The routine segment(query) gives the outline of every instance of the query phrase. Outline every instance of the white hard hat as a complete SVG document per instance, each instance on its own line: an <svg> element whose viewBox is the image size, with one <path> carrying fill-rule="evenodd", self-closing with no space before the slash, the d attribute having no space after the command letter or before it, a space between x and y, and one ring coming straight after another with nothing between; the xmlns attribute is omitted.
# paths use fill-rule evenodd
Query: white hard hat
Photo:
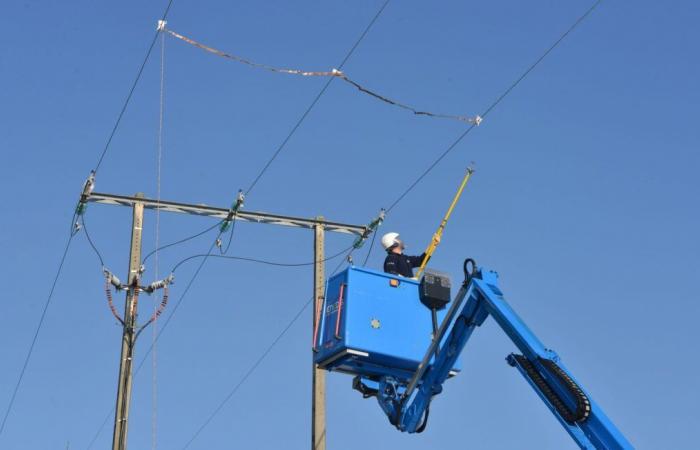
<svg viewBox="0 0 700 450"><path fill-rule="evenodd" d="M394 232L390 232L385 234L384 234L381 239L381 243L385 250L387 250L392 247L396 245L398 243L397 240L399 237L399 233Z"/></svg>

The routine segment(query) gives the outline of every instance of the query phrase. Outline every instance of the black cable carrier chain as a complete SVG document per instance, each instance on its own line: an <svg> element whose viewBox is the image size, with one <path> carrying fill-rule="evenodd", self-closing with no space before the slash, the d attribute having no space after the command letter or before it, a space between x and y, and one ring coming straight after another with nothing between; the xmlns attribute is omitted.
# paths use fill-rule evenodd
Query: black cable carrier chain
<svg viewBox="0 0 700 450"><path fill-rule="evenodd" d="M570 376L557 365L554 361L538 357L539 362L543 365L548 372L558 379L575 400L576 407L573 412L545 379L532 362L523 355L513 354L514 358L536 385L565 421L571 424L583 422L588 418L591 412L591 408L589 399L583 391Z"/></svg>

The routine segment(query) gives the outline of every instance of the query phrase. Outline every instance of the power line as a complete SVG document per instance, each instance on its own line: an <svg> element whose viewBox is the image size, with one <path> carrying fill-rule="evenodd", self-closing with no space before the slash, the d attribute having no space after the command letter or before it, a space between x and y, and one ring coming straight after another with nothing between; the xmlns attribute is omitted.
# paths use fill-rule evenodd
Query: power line
<svg viewBox="0 0 700 450"><path fill-rule="evenodd" d="M366 266L372 252L375 243L377 232L379 230L375 230L373 234L373 235L370 246L367 253L362 266Z"/></svg>
<svg viewBox="0 0 700 450"><path fill-rule="evenodd" d="M173 269L172 272L184 262L197 258L205 258L200 264L181 295L172 312L168 317L158 333L150 348L145 353L141 361L135 370L134 375L138 374L154 347L154 343L158 340L170 321L192 285L207 258L219 258L243 260L278 266L284 266L291 267L312 265L315 263L281 263L250 258L211 254L216 243L211 245L208 254L196 255L186 258L178 263ZM91 449L114 411L114 407L112 407L101 424L97 431L88 445L87 450ZM326 261L333 259L347 252L348 256L355 250L354 245L323 260ZM342 262L335 268L336 272L343 262ZM304 306L304 310L308 305L308 303ZM296 317L292 320L296 321Z"/></svg>
<svg viewBox="0 0 700 450"><path fill-rule="evenodd" d="M201 236L207 233L220 225L221 221L214 224L197 233L171 243L158 247L147 254L144 258L142 262L145 264L146 261L157 252L183 243L191 240Z"/></svg>
<svg viewBox="0 0 700 450"><path fill-rule="evenodd" d="M220 251L221 255L225 255L229 251L231 244L233 240L236 224L237 220L236 221L237 216L234 216L234 217L231 223L231 230L230 230L228 242L225 249L223 249L220 245Z"/></svg>
<svg viewBox="0 0 700 450"><path fill-rule="evenodd" d="M486 117L517 85L547 56L584 20L601 4L603 0L598 0L571 25L545 52L510 86L499 97L495 102L493 102L481 116Z"/></svg>
<svg viewBox="0 0 700 450"><path fill-rule="evenodd" d="M119 126L129 104L138 83L141 77L148 60L157 41L160 30L157 30L149 46L145 56L140 66L135 79L133 82L115 123L109 135L103 150L93 171L97 173L101 165ZM170 10L174 0L169 0L169 1L163 14L161 20L165 21Z"/></svg>
<svg viewBox="0 0 700 450"><path fill-rule="evenodd" d="M486 118L495 107L510 94L512 90L520 84L529 74L533 70L587 17L602 3L602 0L598 0L567 29L544 53L521 74L481 115L482 118ZM444 152L432 163L428 167L406 190L402 192L394 202L387 208L387 212L393 210L403 199L426 176L475 128L477 124L472 124L454 141L450 144Z"/></svg>
<svg viewBox="0 0 700 450"><path fill-rule="evenodd" d="M217 406L204 422L184 446L183 450L187 449L216 416L217 416L224 407L270 353L272 350L281 340L313 301L313 297L304 304L282 330L261 354L232 389ZM343 264L351 255L355 249L353 246L348 252L346 258L337 265L331 276L335 275Z"/></svg>
<svg viewBox="0 0 700 450"><path fill-rule="evenodd" d="M35 347L40 331L42 327L58 281L61 273L72 241L75 233L71 232L62 255L59 265L41 314L29 348L17 381L14 388L10 401L6 409L0 428L0 436L4 430L8 418L13 406L22 381Z"/></svg>
<svg viewBox="0 0 700 450"><path fill-rule="evenodd" d="M227 403L261 363L292 326L296 322L303 312L313 300L313 298L304 304L302 308L272 342L249 369L242 378L224 398L195 433L183 448L183 450L187 449L189 446L219 413ZM487 109L480 117L485 117L561 42L570 33L603 1L599 0L589 9L537 60L500 96ZM429 166L427 170L422 173L415 182L410 185L387 210L388 213L463 139L477 124L473 124L455 140L440 157ZM366 263L372 249L371 245L364 263ZM334 274L342 263L334 270ZM349 257L354 249L349 252ZM372 243L373 245L376 233Z"/></svg>
<svg viewBox="0 0 700 450"><path fill-rule="evenodd" d="M298 267L313 266L316 262L286 263L247 257L211 254L207 257L214 258L221 258L233 260L237 260L263 264L268 265L282 267ZM173 272L183 264L191 260L208 256L205 254L199 254L190 256L182 260L175 265L172 271ZM332 260L342 255L355 246L351 246L320 261L324 262Z"/></svg>
<svg viewBox="0 0 700 450"><path fill-rule="evenodd" d="M290 132L278 147L271 157L263 167L246 191L247 196L256 185L275 159L276 159L289 141L315 106L331 84L335 77L330 77L326 83L296 123ZM391 0L386 0L380 8L346 55L338 67L339 70L344 66L359 45L364 39Z"/></svg>
<svg viewBox="0 0 700 450"><path fill-rule="evenodd" d="M259 173L246 191L246 195L250 193L273 162L285 147L287 143L295 133L328 88L333 79L330 78L292 129ZM183 299L201 270L208 257L211 256L211 252L216 242L215 241L198 267L180 298L150 347L134 373L138 373L146 358L153 348L153 344L159 339L165 329L180 305ZM338 68L342 68L368 33L391 0L386 0L344 58ZM102 161L123 113L126 108L126 105L121 112L111 136L98 162L98 168ZM156 34L135 82L129 95L126 103L128 103L136 83L148 58L157 38ZM104 420L88 447L88 450L93 446L107 421L108 420ZM168 10L166 9L163 19L164 20ZM218 240L222 233L220 232L216 239ZM173 0L170 0L168 7L169 8ZM206 229L201 235L210 230ZM180 241L171 245L174 245L182 242ZM106 418L112 413L112 409ZM350 255L354 249L352 249L349 254Z"/></svg>
<svg viewBox="0 0 700 450"><path fill-rule="evenodd" d="M18 391L27 368L37 340L45 319L47 311L53 297L57 283L63 268L73 238L77 232L77 229L72 229L63 253L53 282L42 312L19 376L9 403L0 426L0 436L4 430L6 423L15 401ZM157 39L159 31L157 31L147 51L145 58L140 66L135 79L131 87L111 132L95 167L92 173L96 174L102 163L111 143L142 74ZM163 20L167 17L174 0L169 0L161 20ZM86 233L91 246L98 256L102 265L104 266L103 260L99 252L92 241ZM74 213L71 226L75 223L76 215Z"/></svg>
<svg viewBox="0 0 700 450"><path fill-rule="evenodd" d="M257 368L296 322L312 302L314 298L310 298L301 308L265 350L251 366L245 374L233 388L224 398L200 427L185 445L182 450L187 449L190 445L209 424L238 390L254 372Z"/></svg>
<svg viewBox="0 0 700 450"><path fill-rule="evenodd" d="M85 215L82 215L81 218L82 228L89 243L92 249L96 255L100 262L101 266L103 269L106 267L101 252L97 248L92 239L89 233L85 220Z"/></svg>
<svg viewBox="0 0 700 450"><path fill-rule="evenodd" d="M172 311L168 316L164 323L151 343L151 345L145 353L134 373L134 375L138 374L156 344L165 330L195 281L207 260L215 246L217 241L223 232L220 231L215 241L210 246L208 251L197 268L174 306ZM114 407L112 407L107 415L107 419L103 422L88 446L87 449L90 450L106 424L109 417L114 411Z"/></svg>
<svg viewBox="0 0 700 450"><path fill-rule="evenodd" d="M114 413L114 407L112 407L105 417L99 428L86 448L86 450L90 450L91 449L101 433L107 423L109 419Z"/></svg>
<svg viewBox="0 0 700 450"><path fill-rule="evenodd" d="M225 398L185 446L186 449L218 413L276 345L311 302L310 299L304 306L256 361L243 378ZM528 74L582 22L603 0L598 0L548 49L510 86L489 106L481 117L486 117L502 100L506 98L517 85L526 78ZM472 124L469 128L462 133L409 187L391 205L386 211L390 211L431 171L474 128L476 124ZM270 165L278 155L326 90L332 81L332 77L320 92L283 142L255 179L246 192L250 192L260 179ZM204 263L209 256L218 256L210 254L213 244L207 255L195 255L195 257L204 257L204 258L177 304L175 309L166 322L166 325L181 302ZM389 2L387 0L348 54L342 64L344 64L357 46L361 41ZM233 259L244 259L241 257L227 257ZM367 256L368 258L372 248L371 246ZM96 435L92 442L96 441ZM352 249L348 255L352 254Z"/></svg>

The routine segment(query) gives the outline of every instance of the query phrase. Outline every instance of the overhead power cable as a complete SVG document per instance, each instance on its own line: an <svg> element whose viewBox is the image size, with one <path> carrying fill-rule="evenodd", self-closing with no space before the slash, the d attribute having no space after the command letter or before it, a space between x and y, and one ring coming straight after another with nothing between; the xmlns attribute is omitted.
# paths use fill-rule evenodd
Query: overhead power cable
<svg viewBox="0 0 700 450"><path fill-rule="evenodd" d="M9 416L11 412L19 390L37 341L39 335L44 323L48 309L52 301L54 292L62 271L70 246L75 235L75 233L72 229L70 235L67 241L48 295L45 302L36 328L17 380L14 387L11 397L0 424L0 436L3 433Z"/></svg>
<svg viewBox="0 0 700 450"><path fill-rule="evenodd" d="M186 242L201 236L211 231L219 226L221 222L217 222L210 226L199 232L174 242L158 247L147 254L143 259L144 265L146 261L157 252Z"/></svg>
<svg viewBox="0 0 700 450"><path fill-rule="evenodd" d="M278 156L326 91L335 77L331 77L316 96L279 146L257 175L253 181L245 192L246 196L255 187L272 163ZM345 56L338 68L341 69L346 63L363 40L380 16L391 0L386 0L379 9L365 29ZM177 310L208 257L204 257L174 308L172 312L159 332L154 342L158 340ZM88 445L87 450L91 449L114 411L113 407L105 418L97 431ZM146 358L153 348L151 345L135 372L136 375L144 363ZM213 248L223 232L220 232L216 240L207 253L210 257ZM181 240L171 245L175 245L185 241ZM159 23L159 32L163 31ZM348 256L356 249L352 248ZM206 233L208 229L198 235ZM187 239L196 237L194 236Z"/></svg>
<svg viewBox="0 0 700 450"><path fill-rule="evenodd" d="M152 341L150 346L143 356L140 363L134 372L134 375L138 374L157 342L160 338L183 301L193 284L214 248L216 244L215 240L210 246L208 252L202 260L177 301L174 306L172 311L167 318L155 337ZM107 419L105 419L89 444L87 448L88 450L92 448L102 430L106 424L108 419L114 412L114 407L112 407L107 415ZM222 233L220 232L216 239L218 240Z"/></svg>
<svg viewBox="0 0 700 450"><path fill-rule="evenodd" d="M336 77L330 77L328 80L307 108L282 142L257 175L246 191L247 196L256 185L273 162L279 155L292 137L329 87L332 82ZM391 0L386 0L379 9L362 33L348 52L338 67L339 71L344 66L359 45L364 39L389 3Z"/></svg>
<svg viewBox="0 0 700 450"><path fill-rule="evenodd" d="M598 0L569 27L540 57L535 61L480 115L481 118L486 118L498 104L506 98L512 91L516 87L557 47L560 43L602 3L602 0ZM387 213L393 210L405 197L410 192L456 147L476 126L476 124L472 124L451 143L444 152L423 171L416 180L409 185L407 189L402 192L387 209Z"/></svg>
<svg viewBox="0 0 700 450"><path fill-rule="evenodd" d="M82 214L81 219L82 228L84 232L89 244L93 251L96 255L100 262L101 267L102 269L106 268L103 257L101 253L96 246L89 233L85 220L85 216Z"/></svg>
<svg viewBox="0 0 700 450"><path fill-rule="evenodd" d="M351 78L344 72L339 69L333 69L329 71L308 71L297 69L280 68L264 64L254 62L245 58L213 48L169 29L164 29L165 32L178 39L191 45L218 56L257 68L276 73L298 75L308 77L336 77L358 89L359 92L366 94L385 103L407 110L416 115L444 119L454 120L466 123L473 123L478 125L481 121L481 117L477 116L471 117L459 115L442 114L418 109L412 106L405 104L369 89Z"/></svg>
<svg viewBox="0 0 700 450"><path fill-rule="evenodd" d="M128 106L135 90L142 75L145 67L149 59L153 49L157 41L160 30L160 25L154 35L148 48L145 56L137 72L137 74L129 90L126 98L116 120L98 160L93 172L97 173L109 149L111 143L115 135ZM174 0L169 0L165 9L161 17L161 22L165 21L173 4Z"/></svg>
<svg viewBox="0 0 700 450"><path fill-rule="evenodd" d="M266 348L248 369L243 376L232 388L197 430L184 446L182 450L186 450L197 438L201 433L221 411L241 387L244 384L287 333L313 301L313 297L307 301L303 305ZM336 274L343 264L352 254L356 248L352 246L346 256L336 267L332 272L331 277Z"/></svg>
<svg viewBox="0 0 700 450"><path fill-rule="evenodd" d="M210 254L209 258L220 258L258 263L268 265L282 267L302 267L313 266L316 262L311 262L289 263L274 261L260 259L249 257L222 255ZM200 258L207 257L206 253L205 254L193 255L185 258L176 264L172 270L173 273L183 264L189 261ZM335 259L347 252L355 246L353 245L345 249L322 260L324 262Z"/></svg>
<svg viewBox="0 0 700 450"><path fill-rule="evenodd" d="M372 239L370 245L365 258L363 262L363 266L366 266L372 252L375 242L377 234L377 231L374 231Z"/></svg>
<svg viewBox="0 0 700 450"><path fill-rule="evenodd" d="M260 364L303 312L314 299L310 299L302 308L258 359L234 388L224 399L185 446L186 449L219 412ZM575 29L603 0L598 0L556 41L517 79L490 105L480 117L486 117L502 100L506 98L515 87L526 78L529 73ZM395 208L405 197L428 173L432 171L439 162L452 151L455 147L476 125L475 122L457 138L396 200L392 203L387 212ZM278 155L291 137L320 98L335 77L331 77L289 134L248 189L248 193L256 184L272 162ZM346 60L368 31L371 26L388 3L388 0L380 10L346 58ZM104 419L103 426L108 420ZM92 442L96 440L98 433ZM348 256L352 253L353 249Z"/></svg>
<svg viewBox="0 0 700 450"><path fill-rule="evenodd" d="M272 342L250 368L244 376L224 398L222 401L214 410L183 448L186 449L199 435L208 425L245 382L287 332L313 300L313 298L303 305L302 309L298 312L282 331ZM565 38L603 1L599 0L591 6L557 41L545 51L541 57L537 60L512 84L489 106L481 117L485 117L557 46ZM389 212L461 141L477 124L472 124L466 131L459 136L437 160L433 162L423 174L403 193L399 197L386 211ZM375 235L365 260L366 263L372 251Z"/></svg>
<svg viewBox="0 0 700 450"><path fill-rule="evenodd" d="M0 435L3 433L6 423L15 401L20 386L28 365L45 318L49 306L53 297L53 294L64 265L67 254L73 239L77 231L72 229L59 264L53 283L41 314L39 322L36 329L14 390L0 426ZM160 30L157 30L149 46L144 59L139 68L135 79L130 88L126 98L95 166L92 172L93 177L99 170L126 110L131 99L155 44ZM169 0L162 16L162 22L166 19L174 0ZM90 244L95 251L104 267L104 263L102 257L92 241L88 238ZM71 226L75 224L76 214L74 214Z"/></svg>
<svg viewBox="0 0 700 450"><path fill-rule="evenodd" d="M233 240L235 230L237 221L237 217L235 215L232 221L231 220L231 225L229 235L228 242L225 248L224 249L222 245L219 246L221 255L225 255L229 251L231 244Z"/></svg>

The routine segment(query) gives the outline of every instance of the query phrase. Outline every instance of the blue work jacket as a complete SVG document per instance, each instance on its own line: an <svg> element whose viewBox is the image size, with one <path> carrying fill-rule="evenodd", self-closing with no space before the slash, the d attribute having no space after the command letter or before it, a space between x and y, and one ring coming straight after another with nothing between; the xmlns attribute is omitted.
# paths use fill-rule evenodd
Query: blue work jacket
<svg viewBox="0 0 700 450"><path fill-rule="evenodd" d="M411 278L414 276L413 272L413 268L420 267L425 257L425 253L419 256L410 256L402 254L397 254L389 251L384 263L384 272L392 274L397 274L406 277Z"/></svg>

